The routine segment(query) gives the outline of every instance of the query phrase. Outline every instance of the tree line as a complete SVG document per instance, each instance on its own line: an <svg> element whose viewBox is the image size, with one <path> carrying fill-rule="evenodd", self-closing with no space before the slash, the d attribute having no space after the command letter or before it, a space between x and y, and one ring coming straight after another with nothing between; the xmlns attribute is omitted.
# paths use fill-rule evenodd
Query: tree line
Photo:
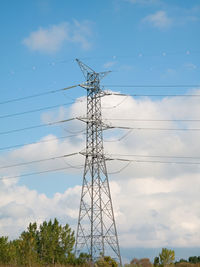
<svg viewBox="0 0 200 267"><path fill-rule="evenodd" d="M8 240L8 237L0 236L0 264L10 264L18 266L31 266L34 264L41 264L45 265L58 263L63 264L67 263L72 258L72 252L75 241L74 233L71 229L67 223L64 227L60 225L57 219L52 222L51 220L48 222L45 221L38 227L36 222L30 223L26 231L22 232L18 239L11 241Z"/></svg>
<svg viewBox="0 0 200 267"><path fill-rule="evenodd" d="M168 267L166 266L175 267L200 267L200 256L193 256L188 258L188 260L183 259L179 259L181 260L175 262L175 251L170 249L164 248L162 248L162 250L157 257L154 258L154 260L153 265L150 261L149 258L145 258L139 259L135 258L132 260L131 260L130 264L125 264L125 267Z"/></svg>
<svg viewBox="0 0 200 267"><path fill-rule="evenodd" d="M35 222L29 224L26 231L23 231L17 239L10 241L7 236L0 237L0 265L9 266L25 266L29 267L40 266L59 266L63 265L67 266L71 265L82 266L91 266L90 254L81 253L77 258L73 252L75 241L74 231L72 231L68 224L63 226L59 224L58 219L46 221L39 225ZM164 267L168 266L185 267L200 267L200 256L189 257L188 260L181 259L181 260L175 263L175 251L166 248L163 248L159 256L154 258L153 265L148 258L138 259L134 258L129 264L125 264L125 267ZM118 265L116 261L109 256L101 256L92 266L99 267L117 267Z"/></svg>
<svg viewBox="0 0 200 267"><path fill-rule="evenodd" d="M25 266L29 267L38 266L59 266L63 265L68 266L91 266L90 254L82 253L77 258L73 252L75 241L74 231L72 231L68 224L64 225L65 226L60 225L57 219L54 219L54 221L44 221L39 227L36 222L29 224L26 231L23 231L19 237L19 238L12 241L9 241L7 236L0 237L0 265L9 266ZM95 262L95 266L117 267L118 265L116 261L109 256L102 256Z"/></svg>

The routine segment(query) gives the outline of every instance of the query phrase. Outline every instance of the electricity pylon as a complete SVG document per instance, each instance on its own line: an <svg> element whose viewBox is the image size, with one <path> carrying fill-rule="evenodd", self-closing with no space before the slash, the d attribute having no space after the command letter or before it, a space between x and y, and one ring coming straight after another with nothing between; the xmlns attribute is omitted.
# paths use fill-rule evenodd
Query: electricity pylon
<svg viewBox="0 0 200 267"><path fill-rule="evenodd" d="M102 122L101 103L101 98L104 94L100 87L100 80L106 76L109 72L103 72L97 73L77 59L77 61L86 79L86 83L81 86L87 90L87 117L82 121L85 121L87 125L86 130L86 141L85 162L82 188L79 214L76 238L75 251L76 255L83 253L87 253L90 255L92 262L103 256L110 256L118 261L121 266L121 259L117 233L109 185L108 177L105 160L103 144L103 130L107 128Z"/></svg>

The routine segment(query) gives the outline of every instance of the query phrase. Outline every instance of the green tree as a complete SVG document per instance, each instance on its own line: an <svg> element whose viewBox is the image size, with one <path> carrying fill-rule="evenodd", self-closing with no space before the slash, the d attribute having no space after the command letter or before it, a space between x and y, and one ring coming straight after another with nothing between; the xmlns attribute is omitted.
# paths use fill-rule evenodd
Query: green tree
<svg viewBox="0 0 200 267"><path fill-rule="evenodd" d="M200 256L191 256L193 257L189 257L188 261L191 263L194 263L195 264L200 262Z"/></svg>
<svg viewBox="0 0 200 267"><path fill-rule="evenodd" d="M27 229L27 231L22 232L22 233L17 244L17 248L20 258L21 264L27 266L31 267L32 265L38 261L37 246L37 234L38 236L37 228L37 224L35 223L32 224L30 223Z"/></svg>
<svg viewBox="0 0 200 267"><path fill-rule="evenodd" d="M21 259L20 250L20 246L21 240L17 239L17 240L10 241L9 246L9 264L14 265L14 266L21 265Z"/></svg>
<svg viewBox="0 0 200 267"><path fill-rule="evenodd" d="M154 260L154 266L158 266L159 264L159 257L155 257Z"/></svg>
<svg viewBox="0 0 200 267"><path fill-rule="evenodd" d="M1 238L0 236L0 263L5 264L9 263L9 246L8 237L6 237L2 236Z"/></svg>
<svg viewBox="0 0 200 267"><path fill-rule="evenodd" d="M67 259L67 258L71 253L75 242L74 233L71 229L67 223L65 226L60 226L56 218L52 224L52 221L47 222L45 221L40 227L38 235L38 245L39 243L38 250L40 261L46 264L66 263Z"/></svg>
<svg viewBox="0 0 200 267"><path fill-rule="evenodd" d="M117 267L118 265L116 261L109 256L105 256L100 258L96 261L95 266L102 267Z"/></svg>
<svg viewBox="0 0 200 267"><path fill-rule="evenodd" d="M163 266L173 263L175 259L175 252L172 250L166 248L162 248L162 250L160 254L159 255L160 262Z"/></svg>

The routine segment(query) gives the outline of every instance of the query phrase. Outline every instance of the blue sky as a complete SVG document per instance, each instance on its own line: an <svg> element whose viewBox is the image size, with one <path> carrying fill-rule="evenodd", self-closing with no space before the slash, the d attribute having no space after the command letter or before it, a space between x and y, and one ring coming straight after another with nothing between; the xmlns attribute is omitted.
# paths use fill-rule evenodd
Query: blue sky
<svg viewBox="0 0 200 267"><path fill-rule="evenodd" d="M0 2L1 47L0 54L1 62L0 66L1 78L0 82L1 102L58 89L83 82L84 78L74 59L78 58L97 71L112 71L102 82L106 89L129 94L199 94L200 24L200 0L176 0L116 0L88 1L41 0L17 1L5 0ZM149 163L142 163L133 167L129 166L126 171L110 177L116 215L116 219L119 223L119 236L124 258L132 256L126 255L125 248L132 249L144 248L149 249L167 247L179 248L178 254L183 257L185 252L181 255L181 248L194 249L194 254L199 246L199 200L198 191L200 187L198 176L200 167L176 167L169 165L153 166ZM0 148L20 144L37 142L49 137L55 141L39 143L35 146L24 146L7 150L1 150L0 161L1 166L77 152L84 148L84 135L80 135L64 141L56 138L72 134L84 129L84 124L77 121L56 126L44 127L5 134L4 132L85 114L85 98L70 105L65 105L85 96L84 88L77 87L65 92L59 92L15 102L0 104L1 114L1 133ZM64 223L67 219L75 228L82 174L82 169L68 169L61 172L19 178L2 181L2 196L7 196L0 205L1 214L0 221L1 232L12 237L17 236L30 220L41 221L56 216ZM198 98L154 97L139 97L133 98L107 97L103 103L103 115L114 118L183 119L198 120L200 112ZM136 131L135 135L131 134L119 144L115 142L105 143L105 150L114 153L123 151L130 154L186 156L199 157L198 132L177 133L143 132ZM84 160L80 155L65 161L57 160L43 164L28 165L24 168L2 169L1 177L21 175L28 173L58 168L68 165L82 165ZM154 124L153 127L173 127L200 128L199 121L185 123L166 123ZM60 107L49 110L8 117L6 115L29 111L55 105ZM105 134L105 139L110 140L118 138L126 132L113 131ZM140 212L134 210L127 227L126 221L129 215L130 203L136 207L141 204ZM180 85L175 87L125 87L125 85ZM107 169L112 173L119 165L109 164ZM189 212L187 198L195 203ZM178 203L177 209L171 214L174 200ZM148 122L135 126L152 127ZM74 204L73 208L64 210L70 203ZM148 183L154 193L147 192ZM170 212L169 221L163 215ZM17 221L16 227L12 228L12 221ZM197 186L194 191L191 186L194 182ZM185 219L191 212L191 221ZM144 219L153 216L147 224ZM127 241L128 236L132 236L132 241ZM110 85L123 85L116 88ZM188 186L188 176L191 180ZM58 205L64 209L59 210Z"/></svg>

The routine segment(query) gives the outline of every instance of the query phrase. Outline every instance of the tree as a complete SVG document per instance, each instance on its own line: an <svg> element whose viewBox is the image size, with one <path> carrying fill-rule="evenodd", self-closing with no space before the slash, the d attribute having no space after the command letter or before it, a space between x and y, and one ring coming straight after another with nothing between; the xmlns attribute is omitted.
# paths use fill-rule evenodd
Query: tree
<svg viewBox="0 0 200 267"><path fill-rule="evenodd" d="M35 223L32 224L30 223L27 229L27 231L22 232L17 245L18 252L20 256L20 260L22 265L28 266L30 267L35 263L38 261L37 246L37 234L38 236L37 228L37 224Z"/></svg>
<svg viewBox="0 0 200 267"><path fill-rule="evenodd" d="M8 254L9 250L9 246L8 237L6 237L2 236L1 238L0 236L0 263L5 264L9 263L9 258Z"/></svg>
<svg viewBox="0 0 200 267"><path fill-rule="evenodd" d="M158 266L159 264L159 257L155 257L154 260L154 266Z"/></svg>
<svg viewBox="0 0 200 267"><path fill-rule="evenodd" d="M149 259L150 258L143 258L139 260L139 266L146 267L152 267L152 265Z"/></svg>
<svg viewBox="0 0 200 267"><path fill-rule="evenodd" d="M137 258L133 258L130 263L132 265L137 265L138 267L139 263L139 260Z"/></svg>
<svg viewBox="0 0 200 267"><path fill-rule="evenodd" d="M146 267L152 267L152 265L149 259L150 258L143 258L139 259L135 258L130 262L130 266Z"/></svg>
<svg viewBox="0 0 200 267"><path fill-rule="evenodd" d="M184 263L188 261L186 260L181 258L179 261L181 263L183 263L184 261Z"/></svg>
<svg viewBox="0 0 200 267"><path fill-rule="evenodd" d="M162 248L162 252L159 254L160 262L164 267L165 265L173 263L175 259L175 252L172 250L166 248Z"/></svg>
<svg viewBox="0 0 200 267"><path fill-rule="evenodd" d="M188 261L191 263L194 263L195 264L200 262L200 256L191 256L193 257L189 257Z"/></svg>
<svg viewBox="0 0 200 267"><path fill-rule="evenodd" d="M109 256L105 256L103 257L103 256L101 257L96 261L95 266L102 267L117 267L118 265L116 261Z"/></svg>
<svg viewBox="0 0 200 267"><path fill-rule="evenodd" d="M16 240L10 241L9 246L9 264L14 265L14 266L21 265L21 262L20 247L21 240L17 239Z"/></svg>
<svg viewBox="0 0 200 267"><path fill-rule="evenodd" d="M41 226L40 224L40 229L38 235L38 245L39 243L38 251L40 260L44 263L47 264L65 263L67 260L67 258L70 254L71 253L75 242L74 233L71 229L67 223L65 226L60 226L56 218L52 224L52 221L47 222L45 221Z"/></svg>
<svg viewBox="0 0 200 267"><path fill-rule="evenodd" d="M28 266L30 267L39 263L42 264L49 265L58 263L59 264L71 263L76 264L79 260L82 264L86 262L88 255L83 255L77 259L72 253L73 247L75 242L74 233L71 229L67 223L65 226L60 225L57 219L54 219L54 221L44 222L40 225L39 230L36 223L30 223L26 231L23 231L18 239L9 242L7 237L0 237L0 264L11 264L15 266Z"/></svg>

